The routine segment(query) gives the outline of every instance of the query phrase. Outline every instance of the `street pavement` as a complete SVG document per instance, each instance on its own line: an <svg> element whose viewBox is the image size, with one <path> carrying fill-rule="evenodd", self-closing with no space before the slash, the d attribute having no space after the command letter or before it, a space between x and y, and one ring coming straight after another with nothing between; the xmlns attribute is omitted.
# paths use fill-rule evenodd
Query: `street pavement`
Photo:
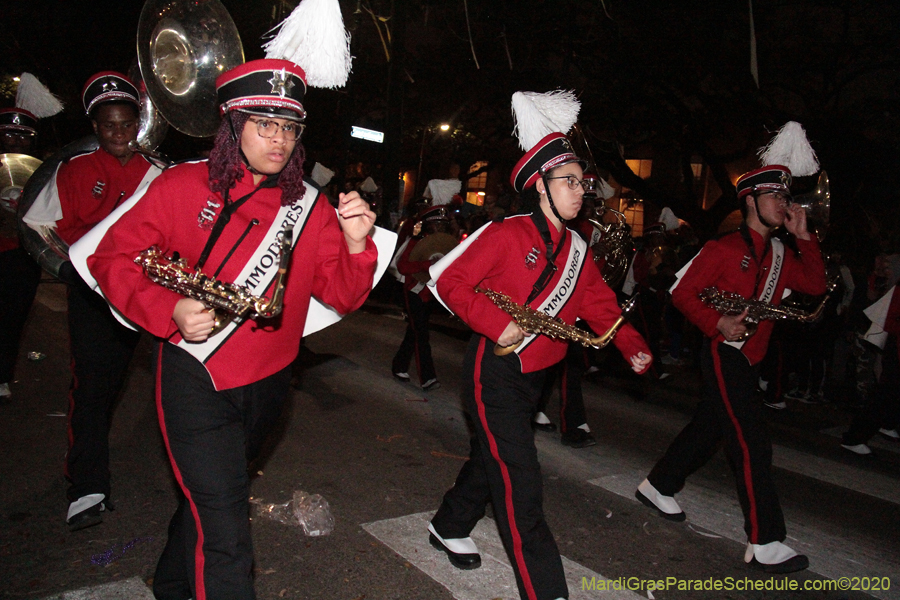
<svg viewBox="0 0 900 600"><path fill-rule="evenodd" d="M690 416L701 383L695 369L676 367L664 382L632 376L614 351L584 384L589 423L599 444L579 451L561 445L557 434L535 434L545 479L545 512L564 559L572 600L594 598L790 598L813 599L900 598L900 444L874 440L876 457L863 460L839 448L839 435L849 418L839 402L821 406L797 405L770 414L776 476L788 525L788 544L810 555L811 568L801 574L771 577L749 569L742 563L745 541L732 473L721 453L690 479L679 499L689 518L684 524L665 521L633 499L634 489ZM406 327L396 308L373 300L362 310L304 341L289 404L261 462L253 467L253 497L260 504L286 503L298 489L325 497L335 518L335 529L329 536L305 537L300 527L253 516L257 597L335 600L485 600L518 598L510 569L492 521L486 517L473 534L482 548L484 567L472 572L457 571L427 543L426 522L453 481L468 451L468 431L458 395L461 360L469 332L447 314L435 317L432 342L441 388L428 392L392 379L389 364ZM63 478L69 374L63 285L42 283L27 329L11 403L0 407L0 599L151 599L148 589L175 503L174 485L158 432L150 371L152 340L142 340L110 431L114 510L101 525L71 534L65 526L65 482ZM714 585L716 581L760 590L678 590L677 585ZM860 589L844 591L780 591L790 585L816 587L848 584ZM670 581L669 589L647 590L650 581ZM39 352L46 357L28 361L27 352Z"/></svg>

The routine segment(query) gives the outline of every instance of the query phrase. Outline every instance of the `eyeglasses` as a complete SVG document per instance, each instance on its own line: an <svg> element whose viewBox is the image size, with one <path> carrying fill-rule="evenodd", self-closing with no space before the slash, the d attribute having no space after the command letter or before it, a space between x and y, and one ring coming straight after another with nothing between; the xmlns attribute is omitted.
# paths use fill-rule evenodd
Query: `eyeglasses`
<svg viewBox="0 0 900 600"><path fill-rule="evenodd" d="M249 119L249 121L256 124L258 135L263 138L270 139L274 137L280 129L286 141L297 141L305 128L305 124L297 123L290 121L281 125L274 121L265 119Z"/></svg>
<svg viewBox="0 0 900 600"><path fill-rule="evenodd" d="M770 192L764 192L759 195L767 195L772 197L776 202L780 204L789 205L793 202L793 198L788 194L781 192L774 191Z"/></svg>
<svg viewBox="0 0 900 600"><path fill-rule="evenodd" d="M590 185L587 180L580 180L573 175L566 175L568 176L548 177L545 178L549 180L556 179L565 179L570 190L577 190L579 186L586 191Z"/></svg>

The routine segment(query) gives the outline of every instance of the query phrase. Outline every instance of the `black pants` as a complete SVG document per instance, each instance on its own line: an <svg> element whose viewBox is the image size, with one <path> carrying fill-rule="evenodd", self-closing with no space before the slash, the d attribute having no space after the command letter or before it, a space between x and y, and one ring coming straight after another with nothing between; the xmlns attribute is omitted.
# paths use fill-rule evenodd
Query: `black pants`
<svg viewBox="0 0 900 600"><path fill-rule="evenodd" d="M496 357L492 352L493 343L476 334L470 343L464 362L464 398L475 429L469 457L459 474L453 488L447 492L431 524L442 538L452 539L467 537L484 514L488 501L492 502L499 531L513 566L521 598L531 600L551 600L568 597L568 591L558 548L545 520L542 505L542 479L531 422L545 372L521 374L517 356Z"/></svg>
<svg viewBox="0 0 900 600"><path fill-rule="evenodd" d="M863 407L854 417L848 431L844 433L842 443L848 445L865 444L880 428L891 429L896 429L900 423L900 357L898 357L898 347L897 338L891 334L887 340L882 357L882 373L874 392Z"/></svg>
<svg viewBox="0 0 900 600"><path fill-rule="evenodd" d="M577 343L569 343L566 356L559 364L548 370L538 405L537 410L546 414L549 401L552 396L553 389L558 377L560 382L560 432L565 433L573 430L586 423L586 415L582 387L582 379L587 369L587 349Z"/></svg>
<svg viewBox="0 0 900 600"><path fill-rule="evenodd" d="M405 335L400 347L394 357L392 363L392 369L394 373L402 373L407 371L414 355L421 385L434 378L436 374L429 341L430 317L432 310L433 300L423 301L418 294L403 290L408 318L408 323Z"/></svg>
<svg viewBox="0 0 900 600"><path fill-rule="evenodd" d="M153 588L155 597L160 600L251 600L255 598L252 576L253 553L249 517L249 489L248 463L257 456L266 437L274 426L282 410L290 382L290 367L253 384L217 392L204 366L185 351L171 344L161 342L157 351L158 360L156 368L158 417L171 465L182 494L178 508L169 525L167 543L156 569Z"/></svg>
<svg viewBox="0 0 900 600"><path fill-rule="evenodd" d="M761 544L784 540L786 536L785 523L772 476L772 447L760 403L754 401L757 371L740 351L723 343L713 343L707 339L700 354L705 391L692 420L676 438L648 476L650 483L663 495L672 496L683 488L686 478L706 463L717 450L722 442L735 475L738 494L745 521L744 527L750 543Z"/></svg>
<svg viewBox="0 0 900 600"><path fill-rule="evenodd" d="M662 318L663 304L659 297L659 293L649 289L641 289L637 304L638 314L633 323L650 348L652 356L661 357L660 346L660 340L662 333ZM656 359L650 366L650 374L657 379L661 376L661 372Z"/></svg>
<svg viewBox="0 0 900 600"><path fill-rule="evenodd" d="M113 406L122 388L130 361L141 334L120 324L112 314L106 301L80 279L68 285L68 315L73 377L70 388L68 423L68 446L66 475L71 483L67 493L68 500L72 502L88 494L101 493L109 498L111 492L109 462L109 430Z"/></svg>
<svg viewBox="0 0 900 600"><path fill-rule="evenodd" d="M13 382L14 376L14 367L18 354L21 337L41 276L41 267L20 247L0 253L0 384Z"/></svg>

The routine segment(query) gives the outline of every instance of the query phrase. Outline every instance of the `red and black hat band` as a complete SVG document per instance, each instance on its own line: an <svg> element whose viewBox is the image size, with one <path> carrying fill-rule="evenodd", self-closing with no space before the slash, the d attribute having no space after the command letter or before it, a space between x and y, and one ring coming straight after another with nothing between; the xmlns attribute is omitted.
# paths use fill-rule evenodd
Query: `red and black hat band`
<svg viewBox="0 0 900 600"><path fill-rule="evenodd" d="M217 90L218 103L228 109L245 109L249 112L253 112L254 107L271 107L275 109L285 109L295 112L302 111L302 105L305 93L305 83L296 74L283 70L261 70L251 72L220 85Z"/></svg>

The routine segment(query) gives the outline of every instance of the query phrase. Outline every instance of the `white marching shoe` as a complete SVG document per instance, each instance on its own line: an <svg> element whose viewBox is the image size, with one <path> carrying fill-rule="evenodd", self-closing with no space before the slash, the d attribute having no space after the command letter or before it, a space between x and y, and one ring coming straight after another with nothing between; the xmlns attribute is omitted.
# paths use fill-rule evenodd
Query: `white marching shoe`
<svg viewBox="0 0 900 600"><path fill-rule="evenodd" d="M648 507L656 509L663 518L673 521L680 522L686 520L686 515L672 496L663 496L646 478L638 487L635 493L635 497L642 503Z"/></svg>
<svg viewBox="0 0 900 600"><path fill-rule="evenodd" d="M781 542L775 541L765 544L748 544L745 552L744 561L752 567L768 573L779 574L787 574L808 568L809 562L805 555L801 555Z"/></svg>
<svg viewBox="0 0 900 600"><path fill-rule="evenodd" d="M457 568L467 570L479 568L481 565L481 558L479 553L477 547L471 537L451 539L445 539L438 534L432 524L429 523L428 529L429 533L429 542L434 548L445 553L451 563Z"/></svg>

